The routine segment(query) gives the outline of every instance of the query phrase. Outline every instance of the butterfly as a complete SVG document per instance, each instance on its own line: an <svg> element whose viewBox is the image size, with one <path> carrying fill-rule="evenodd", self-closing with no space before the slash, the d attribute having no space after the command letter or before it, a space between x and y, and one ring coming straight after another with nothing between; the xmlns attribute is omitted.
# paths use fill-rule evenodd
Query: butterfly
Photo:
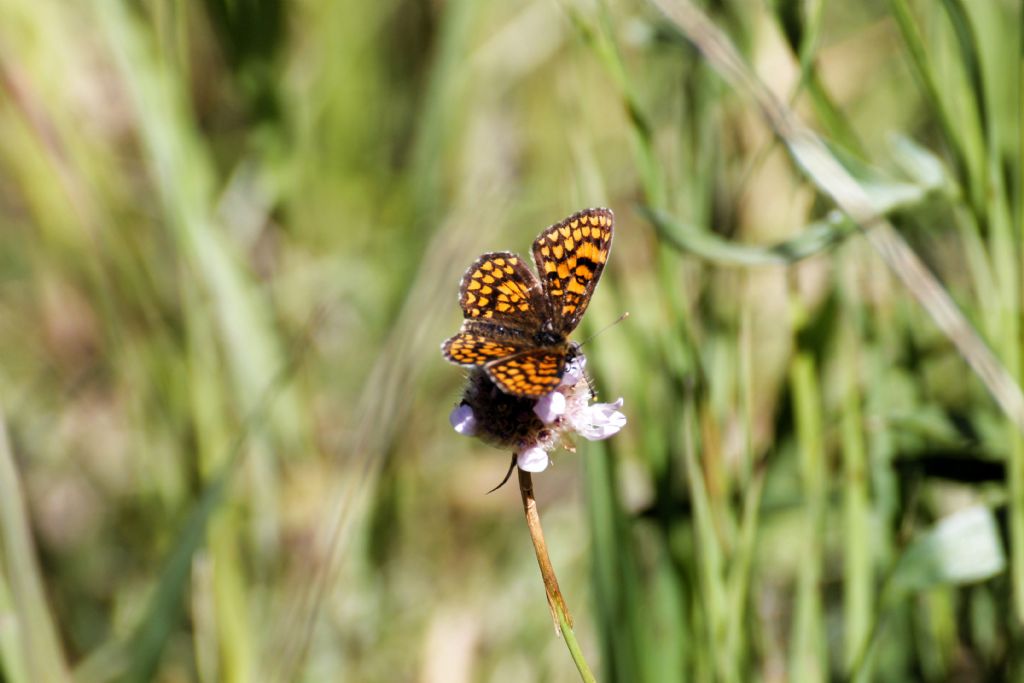
<svg viewBox="0 0 1024 683"><path fill-rule="evenodd" d="M494 384L508 395L537 399L558 387L573 347L567 336L576 328L588 306L610 252L613 230L613 211L605 208L593 208L580 211L542 231L533 244L533 259L539 278L519 255L511 252L492 252L481 255L465 272L459 288L459 302L465 318L460 331L442 344L442 353L451 363L482 368Z"/></svg>

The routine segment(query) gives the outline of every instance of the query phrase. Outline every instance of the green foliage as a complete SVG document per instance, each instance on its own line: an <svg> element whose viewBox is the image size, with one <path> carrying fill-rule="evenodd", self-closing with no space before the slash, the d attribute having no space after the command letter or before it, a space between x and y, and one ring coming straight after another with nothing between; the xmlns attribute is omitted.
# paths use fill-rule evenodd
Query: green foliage
<svg viewBox="0 0 1024 683"><path fill-rule="evenodd" d="M577 671L552 629L514 486L484 495L503 475L509 456L452 433L446 417L459 398L461 371L442 362L437 345L459 325L455 291L464 266L485 250L525 251L538 230L583 206L610 205L617 213L614 251L578 337L582 340L628 310L631 317L585 347L601 398L624 397L629 426L608 442L582 444L535 480L551 552L583 652L602 682L1019 680L1024 673L1024 438L950 340L887 266L791 141L780 142L758 109L653 5L640 2L223 2L0 0L0 543L0 681L572 681ZM772 90L823 138L822 148L928 266L1016 381L1022 376L1022 12L1019 2L713 2L710 17Z"/></svg>

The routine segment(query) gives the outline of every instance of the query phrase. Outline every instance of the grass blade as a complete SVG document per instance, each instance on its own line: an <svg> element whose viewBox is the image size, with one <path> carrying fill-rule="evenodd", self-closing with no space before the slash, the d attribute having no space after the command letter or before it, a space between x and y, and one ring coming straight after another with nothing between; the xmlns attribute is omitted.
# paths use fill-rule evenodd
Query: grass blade
<svg viewBox="0 0 1024 683"><path fill-rule="evenodd" d="M3 566L0 576L5 585L0 587L12 608L13 623L3 627L5 631L14 631L3 638L3 650L20 649L5 667L13 678L19 672L33 681L70 681L55 622L46 601L44 584L36 558L26 506L6 427L4 416L0 412L0 560Z"/></svg>

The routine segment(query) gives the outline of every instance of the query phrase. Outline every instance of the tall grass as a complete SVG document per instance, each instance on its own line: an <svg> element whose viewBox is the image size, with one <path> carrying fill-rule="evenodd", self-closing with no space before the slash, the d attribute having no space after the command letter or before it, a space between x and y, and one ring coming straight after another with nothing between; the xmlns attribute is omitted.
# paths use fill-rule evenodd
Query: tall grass
<svg viewBox="0 0 1024 683"><path fill-rule="evenodd" d="M59 3L53 0L0 0L0 437L0 589L0 677L6 681L572 680L577 673L552 627L513 486L484 496L504 472L508 456L452 434L445 418L459 396L460 372L442 361L436 345L460 323L454 292L463 267L484 250L526 250L539 229L583 206L610 205L618 216L613 256L578 336L583 339L628 310L632 316L585 347L601 398L624 397L630 425L610 441L583 445L534 480L553 561L584 653L601 681L1015 680L1024 676L1024 450L1020 404L1024 16L1019 2L719 3L702 11L681 0L546 3L450 2Z"/></svg>

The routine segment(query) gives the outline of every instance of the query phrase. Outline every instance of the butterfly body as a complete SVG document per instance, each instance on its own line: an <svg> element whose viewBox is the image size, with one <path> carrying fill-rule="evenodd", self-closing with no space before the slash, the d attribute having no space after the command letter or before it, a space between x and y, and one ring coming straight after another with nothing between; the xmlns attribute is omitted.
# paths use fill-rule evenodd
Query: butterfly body
<svg viewBox="0 0 1024 683"><path fill-rule="evenodd" d="M442 344L442 353L452 363L483 368L493 382L504 392L514 396L536 398L558 387L568 358L573 352L568 336L578 324L588 305L610 251L614 216L608 208L585 209L542 231L533 244L533 258L539 279L518 254L510 252L492 252L481 255L467 270L460 284L459 299L465 318L461 330Z"/></svg>

